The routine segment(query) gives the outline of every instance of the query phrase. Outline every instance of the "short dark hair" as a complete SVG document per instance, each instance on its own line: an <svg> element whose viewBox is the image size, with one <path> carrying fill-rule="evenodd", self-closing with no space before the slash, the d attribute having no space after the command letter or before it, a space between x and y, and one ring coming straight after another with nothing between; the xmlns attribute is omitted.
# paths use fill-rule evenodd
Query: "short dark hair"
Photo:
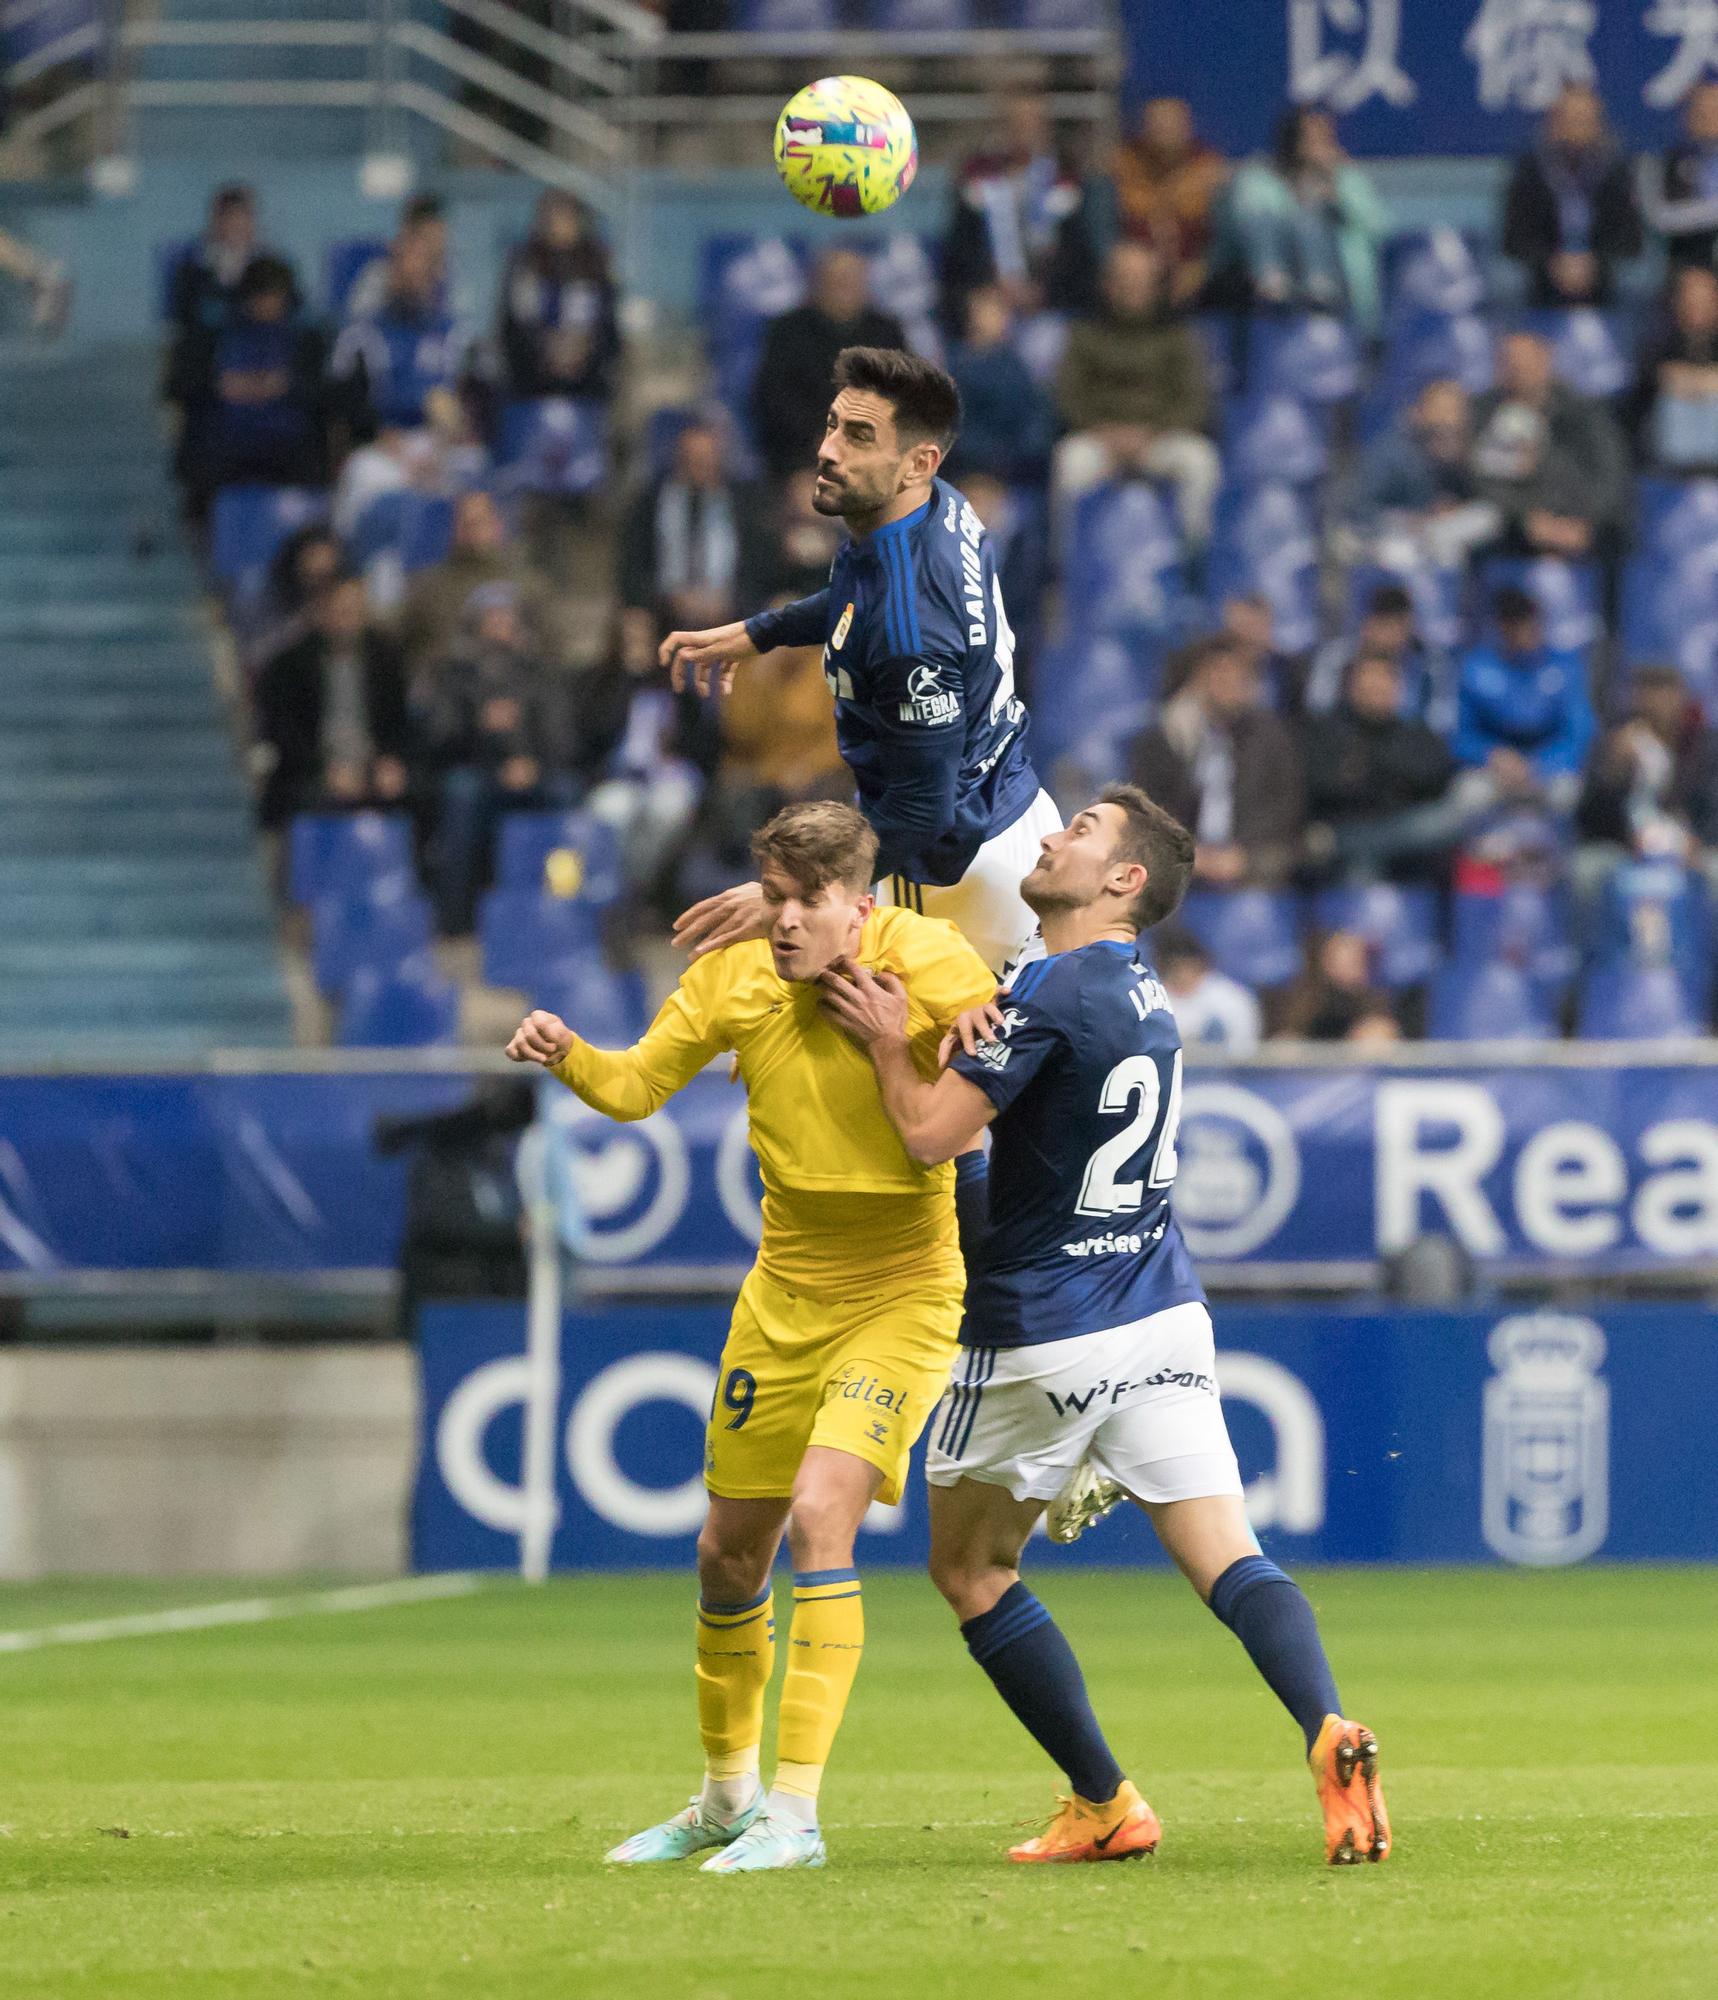
<svg viewBox="0 0 1718 2000"><path fill-rule="evenodd" d="M752 854L760 866L773 862L808 897L832 882L854 890L865 890L874 881L878 842L872 827L854 807L834 800L809 800L785 806L751 837Z"/></svg>
<svg viewBox="0 0 1718 2000"><path fill-rule="evenodd" d="M296 310L301 301L295 274L291 265L282 258L266 253L250 258L240 277L237 289L238 297L245 301L277 293L285 294L292 309Z"/></svg>
<svg viewBox="0 0 1718 2000"><path fill-rule="evenodd" d="M1120 859L1144 864L1148 879L1135 901L1132 916L1137 930L1148 930L1170 916L1181 904L1191 877L1196 842L1189 830L1135 784L1115 784L1106 788L1095 803L1118 806L1125 822L1115 850Z"/></svg>
<svg viewBox="0 0 1718 2000"><path fill-rule="evenodd" d="M1386 583L1375 588L1368 597L1365 610L1366 617L1412 617L1415 607L1410 593L1401 583Z"/></svg>
<svg viewBox="0 0 1718 2000"><path fill-rule="evenodd" d="M255 206L254 191L249 184L234 182L222 185L215 192L210 202L211 212L223 212L237 208L251 208Z"/></svg>
<svg viewBox="0 0 1718 2000"><path fill-rule="evenodd" d="M873 347L842 348L833 367L835 388L871 392L892 404L898 434L905 440L935 442L945 455L952 447L963 419L960 392L952 377L936 364L904 350Z"/></svg>
<svg viewBox="0 0 1718 2000"><path fill-rule="evenodd" d="M1496 589L1491 601L1491 608L1494 619L1499 625L1513 625L1541 619L1541 606L1529 592L1518 585L1506 584Z"/></svg>
<svg viewBox="0 0 1718 2000"><path fill-rule="evenodd" d="M442 198L432 193L418 193L409 197L402 207L400 222L402 228L412 228L427 222L444 220L445 208Z"/></svg>

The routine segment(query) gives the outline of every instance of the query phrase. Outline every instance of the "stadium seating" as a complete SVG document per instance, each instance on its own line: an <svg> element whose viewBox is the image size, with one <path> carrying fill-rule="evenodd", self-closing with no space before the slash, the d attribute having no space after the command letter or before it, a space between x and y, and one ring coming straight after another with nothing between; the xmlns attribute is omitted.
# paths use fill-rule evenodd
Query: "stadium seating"
<svg viewBox="0 0 1718 2000"><path fill-rule="evenodd" d="M1422 984L1433 974L1442 956L1438 940L1438 914L1435 894L1429 887L1404 887L1383 883L1323 891L1313 902L1313 923L1324 931L1349 931L1366 939L1378 985L1396 992Z"/></svg>
<svg viewBox="0 0 1718 2000"><path fill-rule="evenodd" d="M313 489L245 485L222 488L215 497L210 520L210 565L231 603L242 606L254 604L261 594L269 566L282 543L299 528L327 515L326 495Z"/></svg>
<svg viewBox="0 0 1718 2000"><path fill-rule="evenodd" d="M1245 984L1266 989L1292 980L1301 968L1298 899L1290 893L1260 889L1195 891L1186 898L1179 913L1181 921L1199 940L1220 970Z"/></svg>
<svg viewBox="0 0 1718 2000"><path fill-rule="evenodd" d="M392 972L413 955L427 949L433 937L431 905L407 877L391 876L374 885L368 893L324 896L312 908L312 967L318 989L328 995L343 993L356 973L363 968Z"/></svg>
<svg viewBox="0 0 1718 2000"><path fill-rule="evenodd" d="M1673 966L1617 964L1597 969L1582 986L1576 1022L1577 1034L1594 1039L1645 1040L1694 1036L1706 1032L1704 1019L1691 1002L1687 988Z"/></svg>
<svg viewBox="0 0 1718 2000"><path fill-rule="evenodd" d="M592 903L529 889L498 888L485 895L479 907L478 931L484 980L493 985L531 988L550 966L582 954L600 955L600 908Z"/></svg>
<svg viewBox="0 0 1718 2000"><path fill-rule="evenodd" d="M1676 859L1629 859L1612 873L1600 894L1594 923L1593 962L1599 968L1672 966L1694 1004L1703 1008L1711 996L1713 975L1712 914L1705 878Z"/></svg>
<svg viewBox="0 0 1718 2000"><path fill-rule="evenodd" d="M1555 1003L1574 974L1576 958L1565 894L1558 888L1519 879L1506 884L1495 894L1460 890L1452 900L1452 956L1457 962L1470 966L1499 961L1515 966L1535 981L1546 999Z"/></svg>
<svg viewBox="0 0 1718 2000"><path fill-rule="evenodd" d="M1223 451L1224 469L1232 485L1243 490L1279 482L1297 487L1317 485L1329 470L1331 454L1328 435L1319 411L1288 396L1270 396L1231 404L1226 412Z"/></svg>
<svg viewBox="0 0 1718 2000"><path fill-rule="evenodd" d="M1538 604L1543 616L1547 644L1557 650L1582 651L1594 646L1601 635L1599 575L1595 564L1569 561L1559 557L1495 557L1480 565L1479 583L1482 603L1487 604L1500 587L1513 586L1526 591Z"/></svg>
<svg viewBox="0 0 1718 2000"><path fill-rule="evenodd" d="M304 907L326 898L346 898L367 893L381 880L410 875L413 867L412 827L406 814L354 813L298 816L291 824L288 839L288 888L292 901Z"/></svg>
<svg viewBox="0 0 1718 2000"><path fill-rule="evenodd" d="M1284 396L1313 404L1335 404L1354 398L1361 385L1361 354L1354 333L1344 322L1330 315L1313 314L1259 319L1253 327L1250 361L1250 380L1263 394Z"/></svg>
<svg viewBox="0 0 1718 2000"><path fill-rule="evenodd" d="M338 240L328 246L323 261L324 296L330 321L337 326L346 318L351 293L360 276L369 268L387 255L388 245L385 240L372 238Z"/></svg>
<svg viewBox="0 0 1718 2000"><path fill-rule="evenodd" d="M609 469L609 440L606 408L597 401L554 397L509 403L502 410L497 446L498 482L508 491L568 498L590 495L603 485Z"/></svg>
<svg viewBox="0 0 1718 2000"><path fill-rule="evenodd" d="M1633 380L1633 363L1620 318L1590 307L1540 310L1529 315L1526 324L1551 343L1557 376L1577 393L1601 399L1617 396Z"/></svg>
<svg viewBox="0 0 1718 2000"><path fill-rule="evenodd" d="M1520 968L1499 960L1478 964L1452 959L1433 976L1428 994L1427 1033L1434 1040L1465 1041L1545 1040L1554 1034L1551 1011L1536 983Z"/></svg>
<svg viewBox="0 0 1718 2000"><path fill-rule="evenodd" d="M575 1027L584 1038L600 1047L624 1047L635 1041L649 1023L643 981L636 972L616 973L594 954L586 952L548 966L529 987L533 1006L553 1012Z"/></svg>
<svg viewBox="0 0 1718 2000"><path fill-rule="evenodd" d="M337 1038L342 1047L420 1047L452 1044L458 1037L460 1002L459 989L437 970L432 954L422 950L393 966L361 965L353 973L340 1009Z"/></svg>
<svg viewBox="0 0 1718 2000"><path fill-rule="evenodd" d="M573 812L518 812L505 815L500 821L496 845L496 884L499 888L538 891L548 886L560 893L576 893L582 901L606 908L619 900L623 889L619 844L613 828L588 814ZM570 857L576 877L576 888L546 881L550 856L559 853Z"/></svg>
<svg viewBox="0 0 1718 2000"><path fill-rule="evenodd" d="M1168 503L1155 487L1140 479L1107 483L1082 496L1069 513L1064 544L1064 592L1073 626L1083 636L1157 635L1169 630L1184 592L1180 538Z"/></svg>
<svg viewBox="0 0 1718 2000"><path fill-rule="evenodd" d="M1311 650L1321 633L1318 573L1319 552L1314 519L1306 500L1290 485L1271 484L1248 490L1229 488L1219 499L1216 528L1209 563L1209 589L1213 604L1233 595L1259 594L1271 605L1277 649L1290 654Z"/></svg>

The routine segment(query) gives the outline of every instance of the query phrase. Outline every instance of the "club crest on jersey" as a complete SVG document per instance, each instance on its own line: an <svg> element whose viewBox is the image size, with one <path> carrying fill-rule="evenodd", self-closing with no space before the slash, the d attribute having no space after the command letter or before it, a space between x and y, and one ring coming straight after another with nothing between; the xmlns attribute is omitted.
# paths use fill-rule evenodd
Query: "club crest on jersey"
<svg viewBox="0 0 1718 2000"><path fill-rule="evenodd" d="M852 625L855 609L854 602L849 600L835 628L830 641L831 649L837 651L841 649Z"/></svg>
<svg viewBox="0 0 1718 2000"><path fill-rule="evenodd" d="M932 665L919 665L912 670L908 683L908 700L899 705L898 716L904 722L930 725L953 721L961 712L958 694L942 687L939 669Z"/></svg>

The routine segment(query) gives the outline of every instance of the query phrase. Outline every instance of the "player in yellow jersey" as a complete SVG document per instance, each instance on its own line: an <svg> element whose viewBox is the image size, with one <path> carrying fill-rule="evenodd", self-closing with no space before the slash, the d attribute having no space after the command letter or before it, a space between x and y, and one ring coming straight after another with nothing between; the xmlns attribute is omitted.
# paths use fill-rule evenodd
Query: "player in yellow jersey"
<svg viewBox="0 0 1718 2000"><path fill-rule="evenodd" d="M768 936L695 958L639 1043L621 1053L592 1049L552 1014L532 1013L508 1045L511 1058L543 1064L594 1108L623 1121L644 1118L725 1050L736 1054L764 1187L760 1253L737 1298L706 1438L705 1474L711 1502L698 1547L697 1690L707 1776L686 1810L615 1847L610 1862L668 1861L713 1848L704 1870L721 1873L824 1864L816 1795L859 1663L864 1627L854 1536L873 1499L898 1500L912 1447L943 1391L956 1350L964 1290L950 1165L916 1165L885 1115L869 1060L820 1010L819 975L841 958L896 975L907 989L912 1056L927 1080L937 1075L939 1043L963 1011L993 997L995 978L951 923L873 904L876 836L856 809L827 801L786 807L753 840L769 921ZM774 1661L771 1568L785 1530L794 1562L794 1603L773 1787L764 1795L758 1774L764 1700Z"/></svg>

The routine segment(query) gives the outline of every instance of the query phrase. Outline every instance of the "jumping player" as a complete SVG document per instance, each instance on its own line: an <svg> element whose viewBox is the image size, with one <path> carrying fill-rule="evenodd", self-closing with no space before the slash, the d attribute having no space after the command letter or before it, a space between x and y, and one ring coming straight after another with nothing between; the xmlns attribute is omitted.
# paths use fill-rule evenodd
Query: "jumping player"
<svg viewBox="0 0 1718 2000"><path fill-rule="evenodd" d="M778 646L823 645L841 752L855 779L858 803L880 842L878 899L952 921L999 976L1033 948L1037 924L1018 893L1042 834L1061 825L1027 755L1028 716L1014 685L1014 645L988 536L967 500L937 475L959 431L960 397L953 379L933 364L905 351L858 347L842 350L835 365L835 393L817 455L816 510L845 520L850 536L835 558L829 586L814 596L715 629L669 632L659 653L679 684L728 687L742 664ZM702 901L680 916L675 937L695 953L760 933L764 915L756 883Z"/></svg>
<svg viewBox="0 0 1718 2000"><path fill-rule="evenodd" d="M838 965L825 975L826 1008L871 1054L889 1116L915 1160L948 1160L991 1126L991 1227L970 1270L958 1376L934 1419L929 1460L933 1579L956 1612L969 1648L1021 1722L1067 1775L1071 1791L1042 1834L1010 1850L1016 1862L1098 1861L1155 1849L1158 1819L1110 1754L1070 1645L1019 1575L1020 1554L1045 1507L1086 1459L1146 1511L1164 1547L1301 1726L1324 1818L1328 1862L1382 1861L1391 1842L1372 1731L1345 1718L1309 1602L1260 1550L1244 1515L1239 1474L1219 1403L1210 1313L1171 1210L1182 1083L1180 1041L1164 990L1138 954L1137 935L1175 910L1192 870L1192 836L1136 787L1114 786L1043 845L1021 892L1040 917L1047 951L978 1022L964 1021L948 1069L930 1084L909 1058L899 991L863 966Z"/></svg>
<svg viewBox="0 0 1718 2000"><path fill-rule="evenodd" d="M770 935L694 959L639 1044L621 1053L592 1049L549 1013L528 1016L507 1054L542 1064L597 1110L624 1121L645 1118L724 1050L737 1054L765 1191L759 1256L737 1297L706 1437L708 1515L698 1543L697 1691L707 1776L688 1809L622 1843L606 1857L617 1864L671 1861L714 1848L704 1867L718 1873L824 1865L816 1796L863 1650L863 1616L854 1536L873 1499L899 1500L911 1449L947 1382L960 1322L964 1276L956 1235L952 1170L911 1160L884 1114L869 1062L820 1012L817 976L840 955L876 969L900 993L910 1061L934 1076L939 1043L962 1013L990 998L995 980L954 927L903 909L873 910L876 836L854 807L821 801L786 807L754 839ZM765 1797L758 1778L765 1698L774 1659L771 1569L785 1529L794 1560L794 1606L773 1787Z"/></svg>

